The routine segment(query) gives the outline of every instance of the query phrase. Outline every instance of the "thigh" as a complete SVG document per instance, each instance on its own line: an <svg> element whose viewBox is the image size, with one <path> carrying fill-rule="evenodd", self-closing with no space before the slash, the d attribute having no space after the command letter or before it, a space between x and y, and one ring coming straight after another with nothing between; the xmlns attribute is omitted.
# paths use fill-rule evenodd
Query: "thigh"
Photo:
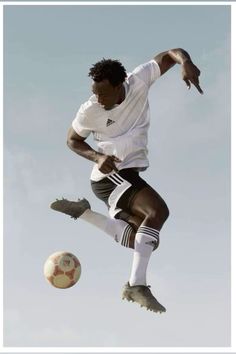
<svg viewBox="0 0 236 354"><path fill-rule="evenodd" d="M109 209L109 213L112 218L116 217L116 215L122 211L123 212L128 213L129 216L132 216L129 206L131 201L137 192L144 188L147 184L141 177L140 179L138 172L133 169L125 169L113 174L112 174L101 180L96 182L91 180L91 186L93 191L98 198L105 202Z"/></svg>
<svg viewBox="0 0 236 354"><path fill-rule="evenodd" d="M142 219L154 213L159 212L168 212L168 209L166 204L163 198L150 186L146 186L135 195L132 201L130 206L130 210L132 214L137 216Z"/></svg>

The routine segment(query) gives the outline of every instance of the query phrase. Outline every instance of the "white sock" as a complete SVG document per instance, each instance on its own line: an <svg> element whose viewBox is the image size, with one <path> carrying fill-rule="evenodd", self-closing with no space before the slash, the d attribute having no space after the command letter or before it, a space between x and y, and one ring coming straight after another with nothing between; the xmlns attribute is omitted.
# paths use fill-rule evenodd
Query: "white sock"
<svg viewBox="0 0 236 354"><path fill-rule="evenodd" d="M132 231L133 233L133 228L126 222L120 219L111 219L111 218L91 210L92 209L88 209L79 217L82 219L97 227L113 238L116 242L120 242L124 247L129 247L129 242Z"/></svg>
<svg viewBox="0 0 236 354"><path fill-rule="evenodd" d="M145 226L140 226L137 232L135 239L135 248L134 252L133 259L131 274L129 282L130 286L139 285L147 285L146 280L146 274L148 263L154 247L159 238L159 231L155 229Z"/></svg>

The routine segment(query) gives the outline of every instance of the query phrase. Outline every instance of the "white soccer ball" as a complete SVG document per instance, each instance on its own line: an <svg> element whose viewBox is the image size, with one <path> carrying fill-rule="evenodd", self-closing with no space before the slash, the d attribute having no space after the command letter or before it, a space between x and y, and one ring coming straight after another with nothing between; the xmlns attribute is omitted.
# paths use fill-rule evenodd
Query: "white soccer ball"
<svg viewBox="0 0 236 354"><path fill-rule="evenodd" d="M44 275L48 282L52 285L57 288L65 289L70 287L77 283L80 277L81 273L81 265L77 257L71 253L65 251L62 251L51 254L44 264Z"/></svg>

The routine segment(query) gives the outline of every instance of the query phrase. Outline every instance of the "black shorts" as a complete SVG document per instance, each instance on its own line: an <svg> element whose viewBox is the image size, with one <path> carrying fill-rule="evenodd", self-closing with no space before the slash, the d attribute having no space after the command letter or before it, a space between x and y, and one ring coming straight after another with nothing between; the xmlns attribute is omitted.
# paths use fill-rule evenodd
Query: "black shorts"
<svg viewBox="0 0 236 354"><path fill-rule="evenodd" d="M125 219L125 215L128 217L131 213L130 208L132 200L138 191L148 186L147 182L146 182L140 177L138 172L134 169L130 168L128 169L124 169L105 178L97 182L91 180L91 186L93 191L98 198L105 202L109 209L110 216L112 217Z"/></svg>

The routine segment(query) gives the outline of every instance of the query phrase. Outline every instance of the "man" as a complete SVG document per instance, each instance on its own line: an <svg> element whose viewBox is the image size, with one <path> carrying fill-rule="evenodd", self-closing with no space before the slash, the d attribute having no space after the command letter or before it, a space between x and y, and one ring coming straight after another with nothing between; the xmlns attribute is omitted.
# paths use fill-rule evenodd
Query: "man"
<svg viewBox="0 0 236 354"><path fill-rule="evenodd" d="M191 82L202 95L203 91L199 85L200 71L193 63L188 53L182 49L173 49L159 54L152 60L136 68L132 73L127 76L126 70L118 60L104 59L93 65L88 75L93 79L92 87L93 95L80 108L69 130L67 144L72 151L95 163L91 175L91 186L96 196L105 202L109 209L110 218L92 211L89 202L85 199L76 201L58 200L51 204L51 208L69 215L74 218L81 218L98 227L111 236L122 245L134 249L133 260L130 278L124 287L122 297L129 301L133 301L155 312L163 312L167 311L155 298L146 282L146 273L149 260L152 253L159 245L159 233L169 215L169 211L165 202L158 193L139 176L139 172L145 170L149 164L147 154L147 135L149 124L149 115L148 92L151 85L178 62L182 68L182 78L190 90ZM92 132L98 147L97 151L87 144L85 140Z"/></svg>

